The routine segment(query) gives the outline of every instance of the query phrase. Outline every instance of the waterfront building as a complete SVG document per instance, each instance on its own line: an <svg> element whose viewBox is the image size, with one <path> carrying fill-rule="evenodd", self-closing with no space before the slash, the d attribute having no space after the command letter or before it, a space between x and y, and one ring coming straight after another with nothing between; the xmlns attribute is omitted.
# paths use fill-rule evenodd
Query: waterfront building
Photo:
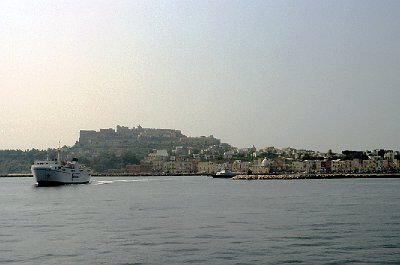
<svg viewBox="0 0 400 265"><path fill-rule="evenodd" d="M337 173L342 172L342 166L343 168L342 161L339 159L335 159L337 160L332 160L331 163L331 169L332 173Z"/></svg>
<svg viewBox="0 0 400 265"><path fill-rule="evenodd" d="M393 164L393 166L396 172L399 172L400 168L400 159L394 159Z"/></svg>
<svg viewBox="0 0 400 265"><path fill-rule="evenodd" d="M351 167L350 172L352 172L356 173L360 172L361 168L361 159L355 158L351 161Z"/></svg>
<svg viewBox="0 0 400 265"><path fill-rule="evenodd" d="M188 174L195 173L198 171L198 167L197 166L198 162L194 160L188 159L180 159L176 161L174 161L175 166L174 164L175 171L170 171L177 174L181 174L188 173Z"/></svg>
<svg viewBox="0 0 400 265"><path fill-rule="evenodd" d="M360 171L363 173L370 173L375 171L376 165L375 161L370 159L366 160L362 160L361 167Z"/></svg>
<svg viewBox="0 0 400 265"><path fill-rule="evenodd" d="M291 164L293 165L293 171L297 173L303 172L305 171L304 169L304 165L303 161L295 161Z"/></svg>
<svg viewBox="0 0 400 265"><path fill-rule="evenodd" d="M391 163L392 165L391 161L387 160L388 159L384 159L382 160L381 161L381 171L384 172L389 172L391 168Z"/></svg>
<svg viewBox="0 0 400 265"><path fill-rule="evenodd" d="M216 163L215 163L212 161L207 161L203 162L198 162L198 172L204 174L215 174L217 172L217 168Z"/></svg>
<svg viewBox="0 0 400 265"><path fill-rule="evenodd" d="M236 160L232 163L231 170L231 171L235 172L239 172L244 173L248 172L249 169L252 163L247 161Z"/></svg>
<svg viewBox="0 0 400 265"><path fill-rule="evenodd" d="M249 165L249 170L254 174L268 174L272 172L272 167L273 163L267 159L265 158L259 158L255 160L253 160L253 163L250 167Z"/></svg>
<svg viewBox="0 0 400 265"><path fill-rule="evenodd" d="M167 161L163 163L163 172L168 174L169 173L176 173L176 165L175 161Z"/></svg>

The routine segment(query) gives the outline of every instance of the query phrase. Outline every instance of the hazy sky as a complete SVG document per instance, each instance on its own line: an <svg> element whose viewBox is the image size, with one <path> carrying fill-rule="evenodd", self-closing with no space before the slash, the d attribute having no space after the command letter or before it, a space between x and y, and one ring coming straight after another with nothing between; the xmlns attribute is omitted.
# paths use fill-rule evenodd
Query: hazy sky
<svg viewBox="0 0 400 265"><path fill-rule="evenodd" d="M80 129L114 128L118 125L179 129L188 136L212 135L237 147L255 146L259 148L268 146L304 148L323 151L329 150L390 148L400 151L400 1L363 0L301 1L234 0L124 1L36 1L1 0L0 6L0 149L17 149L57 147L59 139L63 145L73 145L78 138Z"/></svg>

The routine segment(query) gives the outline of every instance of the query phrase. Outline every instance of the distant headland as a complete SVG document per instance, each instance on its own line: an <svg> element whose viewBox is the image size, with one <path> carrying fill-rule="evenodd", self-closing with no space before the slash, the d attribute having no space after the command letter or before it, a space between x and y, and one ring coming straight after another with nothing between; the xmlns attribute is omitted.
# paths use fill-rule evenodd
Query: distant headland
<svg viewBox="0 0 400 265"><path fill-rule="evenodd" d="M349 174L367 174L359 176L372 176L376 174L396 174L400 172L400 151L381 149L360 151L356 150L345 150L340 153L335 153L330 150L322 152L303 149L266 147L258 150L254 147L238 148L222 142L212 135L195 137L188 137L179 130L169 129L144 128L140 126L131 128L118 125L116 129L110 128L97 130L81 130L78 141L71 147L65 146L61 148L61 156L68 160L74 157L79 157L81 162L92 168L98 174L157 175L191 175L202 174L213 175L219 171L226 170L242 175L253 176L282 175L299 176L306 174L339 176ZM24 151L18 150L0 150L0 174L29 174L30 166L34 160L56 157L57 149L40 150L33 149Z"/></svg>

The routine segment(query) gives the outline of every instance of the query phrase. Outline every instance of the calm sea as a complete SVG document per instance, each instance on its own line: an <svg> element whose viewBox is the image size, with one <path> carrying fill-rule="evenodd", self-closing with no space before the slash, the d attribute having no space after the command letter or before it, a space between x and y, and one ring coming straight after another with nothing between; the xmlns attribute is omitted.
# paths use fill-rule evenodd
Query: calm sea
<svg viewBox="0 0 400 265"><path fill-rule="evenodd" d="M204 177L115 177L111 178L93 178L91 184L54 187L35 187L33 178L0 178L0 264L252 264L400 264L400 179L359 179L264 181L237 181Z"/></svg>

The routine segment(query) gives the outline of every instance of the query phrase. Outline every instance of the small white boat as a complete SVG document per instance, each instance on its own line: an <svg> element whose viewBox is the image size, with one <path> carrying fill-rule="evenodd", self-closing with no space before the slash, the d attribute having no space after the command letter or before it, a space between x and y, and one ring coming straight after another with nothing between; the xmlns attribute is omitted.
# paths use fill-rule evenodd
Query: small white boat
<svg viewBox="0 0 400 265"><path fill-rule="evenodd" d="M74 158L72 161L64 162L60 163L59 160L49 160L35 161L31 168L32 173L35 178L39 186L50 186L68 184L84 184L90 182L91 173L91 169L84 166L78 163L78 159Z"/></svg>

